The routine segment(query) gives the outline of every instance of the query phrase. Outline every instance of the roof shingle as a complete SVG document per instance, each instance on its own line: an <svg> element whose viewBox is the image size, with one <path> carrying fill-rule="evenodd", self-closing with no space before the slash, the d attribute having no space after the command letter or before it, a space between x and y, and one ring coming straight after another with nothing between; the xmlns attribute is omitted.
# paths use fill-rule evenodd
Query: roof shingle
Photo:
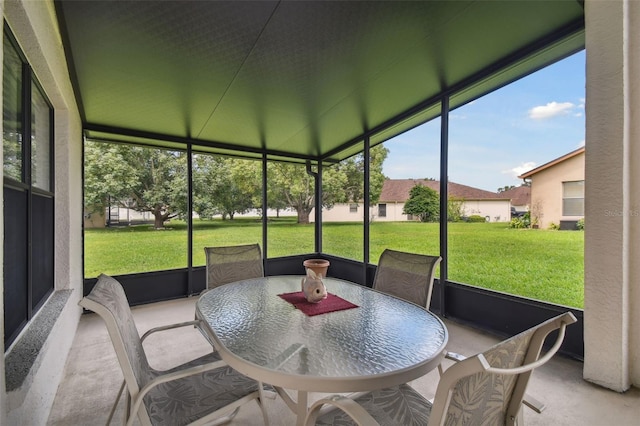
<svg viewBox="0 0 640 426"><path fill-rule="evenodd" d="M410 191L414 186L419 185L426 186L434 190L439 193L440 187L440 182L435 180L415 179L388 179L384 182L379 202L404 202L408 200ZM448 190L449 196L460 198L467 200L485 200L511 198L509 197L504 197L500 194L452 182L448 182Z"/></svg>
<svg viewBox="0 0 640 426"><path fill-rule="evenodd" d="M519 186L503 192L499 193L499 196L511 199L511 204L515 206L524 206L530 204L531 196L531 188L528 186Z"/></svg>

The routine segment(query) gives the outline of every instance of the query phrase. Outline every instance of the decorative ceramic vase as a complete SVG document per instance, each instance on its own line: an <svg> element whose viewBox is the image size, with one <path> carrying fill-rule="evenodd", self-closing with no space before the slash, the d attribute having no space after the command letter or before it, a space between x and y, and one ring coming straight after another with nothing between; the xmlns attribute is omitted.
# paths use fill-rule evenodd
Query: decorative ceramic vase
<svg viewBox="0 0 640 426"><path fill-rule="evenodd" d="M326 277L327 270L330 264L329 260L319 259L308 259L303 262L303 267L313 270L316 274L320 274L322 277Z"/></svg>

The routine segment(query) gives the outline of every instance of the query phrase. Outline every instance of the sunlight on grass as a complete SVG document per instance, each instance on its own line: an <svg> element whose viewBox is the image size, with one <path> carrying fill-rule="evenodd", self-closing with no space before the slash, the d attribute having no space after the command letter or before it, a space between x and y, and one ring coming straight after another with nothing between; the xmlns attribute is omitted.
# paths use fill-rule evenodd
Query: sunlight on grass
<svg viewBox="0 0 640 426"><path fill-rule="evenodd" d="M506 223L452 223L448 225L449 280L567 306L582 308L584 295L584 232L573 231L522 230L510 229ZM85 229L85 277L95 277L101 272L116 275L187 267L187 228L185 222L173 221L164 230L154 231L150 225L103 229ZM377 264L380 254L387 248L425 254L439 254L439 224L412 222L373 222L370 229L370 262ZM243 218L230 221L194 221L193 244L193 266L205 265L203 246L230 245L262 242L261 221ZM314 252L314 225L298 225L293 218L280 218L268 221L268 258ZM362 223L323 223L323 245L326 253L357 260L362 260Z"/></svg>

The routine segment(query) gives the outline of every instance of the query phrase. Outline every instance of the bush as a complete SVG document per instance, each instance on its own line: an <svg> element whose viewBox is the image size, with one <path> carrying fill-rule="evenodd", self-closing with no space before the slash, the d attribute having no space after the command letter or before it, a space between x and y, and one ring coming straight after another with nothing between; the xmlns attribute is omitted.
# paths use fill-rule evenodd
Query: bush
<svg viewBox="0 0 640 426"><path fill-rule="evenodd" d="M478 223L484 223L486 222L486 218L482 216L478 215L472 215L468 217L467 222Z"/></svg>
<svg viewBox="0 0 640 426"><path fill-rule="evenodd" d="M549 229L552 230L559 230L560 228L561 227L557 224L552 222L551 224L550 222Z"/></svg>
<svg viewBox="0 0 640 426"><path fill-rule="evenodd" d="M531 228L530 212L526 212L523 216L513 218L510 222L510 228L520 229Z"/></svg>
<svg viewBox="0 0 640 426"><path fill-rule="evenodd" d="M586 219L582 218L577 221L576 226L578 230L584 230L585 222L585 220Z"/></svg>

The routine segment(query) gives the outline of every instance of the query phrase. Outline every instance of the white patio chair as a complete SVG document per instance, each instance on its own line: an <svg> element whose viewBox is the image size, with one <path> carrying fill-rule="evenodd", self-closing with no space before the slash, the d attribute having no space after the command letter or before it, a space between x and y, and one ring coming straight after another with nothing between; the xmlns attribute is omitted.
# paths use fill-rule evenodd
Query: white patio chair
<svg viewBox="0 0 640 426"><path fill-rule="evenodd" d="M228 422L243 404L255 399L261 408L265 424L269 424L263 403L262 387L255 381L235 371L220 360L217 353L212 353L166 371L159 371L150 367L141 341L151 333L179 327L196 325L198 320L154 328L140 338L124 291L120 283L112 277L102 274L92 291L79 302L80 306L96 313L104 320L124 376L124 381L107 421L109 425L125 386L129 396L127 403L126 424L131 425L137 415L141 425L170 425L201 424L217 419Z"/></svg>
<svg viewBox="0 0 640 426"><path fill-rule="evenodd" d="M354 400L338 395L322 399L312 405L305 421L307 426L316 425L427 425L506 425L523 424L523 417L521 408L527 384L533 370L549 361L559 348L564 338L566 326L577 321L575 316L568 311L504 341L481 353L454 364L441 374L433 404L407 384L371 392ZM548 335L555 330L559 330L555 343L544 355L540 356L543 343Z"/></svg>
<svg viewBox="0 0 640 426"><path fill-rule="evenodd" d="M433 256L410 253L388 249L385 249L380 258L374 279L373 288L386 293L403 299L429 309L432 293L435 269L442 259L440 256Z"/></svg>

